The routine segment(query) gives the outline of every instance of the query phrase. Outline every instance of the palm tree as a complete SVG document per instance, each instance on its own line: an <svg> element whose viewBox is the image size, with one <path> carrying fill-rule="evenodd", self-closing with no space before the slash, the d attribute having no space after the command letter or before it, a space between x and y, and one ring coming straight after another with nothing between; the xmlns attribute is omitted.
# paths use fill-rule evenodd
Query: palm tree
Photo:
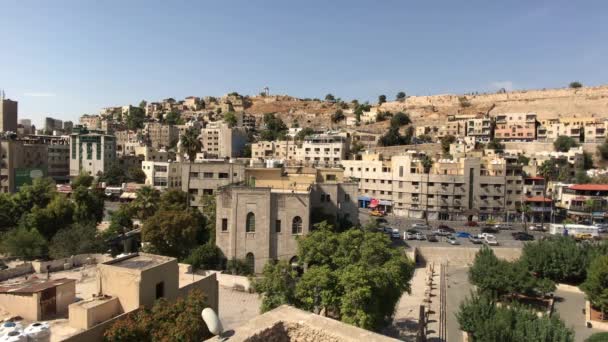
<svg viewBox="0 0 608 342"><path fill-rule="evenodd" d="M145 186L136 191L137 196L135 200L130 204L136 213L138 218L144 220L153 215L157 211L160 198L160 192L157 190L149 186Z"/></svg>
<svg viewBox="0 0 608 342"><path fill-rule="evenodd" d="M201 141L199 139L199 135L200 131L199 131L193 127L187 130L184 135L181 136L181 143L182 147L188 155L189 160L192 162L194 161L198 152L200 152L202 145Z"/></svg>
<svg viewBox="0 0 608 342"><path fill-rule="evenodd" d="M426 194L425 198L426 202L425 207L425 216L427 226L428 224L428 191L429 177L430 171L434 163L434 162L428 155L424 155L421 159L420 162L422 166L424 171L427 175L426 190Z"/></svg>

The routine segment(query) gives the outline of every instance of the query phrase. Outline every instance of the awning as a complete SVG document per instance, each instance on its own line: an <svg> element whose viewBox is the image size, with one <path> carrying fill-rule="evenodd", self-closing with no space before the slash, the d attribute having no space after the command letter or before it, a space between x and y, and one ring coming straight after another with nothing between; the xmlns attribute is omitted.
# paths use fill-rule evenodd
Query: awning
<svg viewBox="0 0 608 342"><path fill-rule="evenodd" d="M369 206L370 208L374 208L378 206L379 205L379 201L376 199L371 199L370 205Z"/></svg>
<svg viewBox="0 0 608 342"><path fill-rule="evenodd" d="M370 201L371 199L371 197L367 196L359 196L358 199L360 201Z"/></svg>
<svg viewBox="0 0 608 342"><path fill-rule="evenodd" d="M392 201L382 200L380 200L379 203L379 205L390 206L392 206L393 205Z"/></svg>

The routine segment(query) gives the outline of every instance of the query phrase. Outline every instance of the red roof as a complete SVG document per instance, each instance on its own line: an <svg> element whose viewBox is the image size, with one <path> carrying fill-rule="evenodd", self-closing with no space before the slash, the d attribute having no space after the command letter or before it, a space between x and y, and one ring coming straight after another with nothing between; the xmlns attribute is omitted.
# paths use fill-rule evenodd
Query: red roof
<svg viewBox="0 0 608 342"><path fill-rule="evenodd" d="M541 196L536 196L534 197L528 197L524 200L527 202L551 202L553 201L549 198L544 198Z"/></svg>
<svg viewBox="0 0 608 342"><path fill-rule="evenodd" d="M577 185L572 185L568 188L572 190L591 191L608 191L608 184L575 184Z"/></svg>

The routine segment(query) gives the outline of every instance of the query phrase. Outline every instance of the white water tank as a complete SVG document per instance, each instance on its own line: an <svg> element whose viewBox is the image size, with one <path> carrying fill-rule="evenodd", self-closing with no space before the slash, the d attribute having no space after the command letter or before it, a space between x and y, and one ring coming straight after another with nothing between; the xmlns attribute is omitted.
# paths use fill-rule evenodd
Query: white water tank
<svg viewBox="0 0 608 342"><path fill-rule="evenodd" d="M31 324L25 328L24 333L28 338L28 341L33 342L50 342L50 331L49 324L45 322L36 322Z"/></svg>
<svg viewBox="0 0 608 342"><path fill-rule="evenodd" d="M9 332L17 330L17 331L21 331L22 327L21 323L17 322L4 322L0 327L0 337L2 337L9 333Z"/></svg>
<svg viewBox="0 0 608 342"><path fill-rule="evenodd" d="M0 338L0 342L27 342L28 338L22 331L18 330L14 330L9 332L1 337Z"/></svg>

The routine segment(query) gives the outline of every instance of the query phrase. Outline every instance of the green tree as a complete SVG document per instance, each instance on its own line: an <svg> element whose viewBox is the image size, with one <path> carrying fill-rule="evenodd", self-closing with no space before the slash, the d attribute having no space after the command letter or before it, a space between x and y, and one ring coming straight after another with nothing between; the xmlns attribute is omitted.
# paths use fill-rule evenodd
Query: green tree
<svg viewBox="0 0 608 342"><path fill-rule="evenodd" d="M595 333L585 340L585 342L604 342L608 341L608 332L602 332L600 333Z"/></svg>
<svg viewBox="0 0 608 342"><path fill-rule="evenodd" d="M69 257L73 255L88 253L98 253L104 251L104 243L100 236L98 236L96 227L94 224L86 223L75 223L69 227L59 230L53 237L49 245L49 256L55 259Z"/></svg>
<svg viewBox="0 0 608 342"><path fill-rule="evenodd" d="M12 199L15 206L15 214L20 217L23 213L27 213L35 207L43 208L47 206L56 194L56 190L52 179L48 178L39 178L34 180L32 184L23 186L20 188L19 192L14 195Z"/></svg>
<svg viewBox="0 0 608 342"><path fill-rule="evenodd" d="M143 100L139 103L139 108L144 109L144 111L147 105L147 101Z"/></svg>
<svg viewBox="0 0 608 342"><path fill-rule="evenodd" d="M421 135L416 137L417 141L420 143L431 143L433 142L433 138L429 135L427 134L423 134Z"/></svg>
<svg viewBox="0 0 608 342"><path fill-rule="evenodd" d="M591 182L591 179L584 170L578 170L575 175L575 183L578 184L586 184Z"/></svg>
<svg viewBox="0 0 608 342"><path fill-rule="evenodd" d="M236 126L238 122L235 112L231 112L233 111L229 112L226 112L224 115L224 122L226 122L230 128L234 127Z"/></svg>
<svg viewBox="0 0 608 342"><path fill-rule="evenodd" d="M74 204L73 221L76 222L99 222L102 220L104 213L104 199L102 194L95 190L90 190L83 187L77 187L72 193L72 200Z"/></svg>
<svg viewBox="0 0 608 342"><path fill-rule="evenodd" d="M255 292L263 294L260 312L266 312L284 304L296 305L295 293L295 289L297 273L287 261L282 260L277 262L269 262L265 265L262 276L263 277L255 279L252 283Z"/></svg>
<svg viewBox="0 0 608 342"><path fill-rule="evenodd" d="M576 147L579 145L575 140L568 136L565 136L561 135L563 136L558 136L554 143L553 143L555 151L560 152L568 152L571 148Z"/></svg>
<svg viewBox="0 0 608 342"><path fill-rule="evenodd" d="M185 133L181 137L181 143L183 150L188 156L190 162L194 162L197 153L201 151L202 145L199 136L200 130L198 130L194 127L190 127L192 128L187 129Z"/></svg>
<svg viewBox="0 0 608 342"><path fill-rule="evenodd" d="M499 140L495 139L491 140L486 146L487 149L490 149L495 150L496 153L500 153L504 151L505 147L505 145L501 143L500 142Z"/></svg>
<svg viewBox="0 0 608 342"><path fill-rule="evenodd" d="M213 243L209 243L199 246L192 250L190 254L184 261L186 263L192 265L193 269L198 270L217 270L221 269L222 261L224 258L223 254L219 248Z"/></svg>
<svg viewBox="0 0 608 342"><path fill-rule="evenodd" d="M338 109L333 115L332 113L331 120L334 124L335 123L342 121L345 119L345 115L343 113L342 109Z"/></svg>
<svg viewBox="0 0 608 342"><path fill-rule="evenodd" d="M530 158L522 154L519 154L518 156L517 163L523 165L523 166L527 166L529 164Z"/></svg>
<svg viewBox="0 0 608 342"><path fill-rule="evenodd" d="M328 93L325 97L325 101L332 102L336 101L335 100L335 99L334 95L333 95L329 93L329 95Z"/></svg>
<svg viewBox="0 0 608 342"><path fill-rule="evenodd" d="M94 177L84 172L81 172L77 177L72 180L72 188L77 188L81 186L88 188L93 184L94 178Z"/></svg>
<svg viewBox="0 0 608 342"><path fill-rule="evenodd" d="M261 133L261 139L271 141L284 139L287 132L288 128L285 124L280 118L276 117L274 113L265 113L263 120L265 128Z"/></svg>
<svg viewBox="0 0 608 342"><path fill-rule="evenodd" d="M99 182L105 182L107 186L118 186L127 181L126 175L124 171L117 163L113 163L106 171L99 176Z"/></svg>
<svg viewBox="0 0 608 342"><path fill-rule="evenodd" d="M387 101L387 99L386 95L379 95L378 98L378 105L381 105Z"/></svg>
<svg viewBox="0 0 608 342"><path fill-rule="evenodd" d="M49 204L45 207L34 206L30 212L25 214L21 219L21 224L27 227L35 228L44 236L46 240L50 240L59 230L68 226L73 222L73 218L75 207L73 203L61 195L55 195Z"/></svg>
<svg viewBox="0 0 608 342"><path fill-rule="evenodd" d="M398 112L391 118L390 125L393 127L400 127L402 126L411 124L411 120L408 114L402 112Z"/></svg>
<svg viewBox="0 0 608 342"><path fill-rule="evenodd" d="M446 135L440 139L442 150L443 154L449 154L450 146L452 143L456 142L456 137L455 137L452 135Z"/></svg>
<svg viewBox="0 0 608 342"><path fill-rule="evenodd" d="M144 183L146 178L146 175L142 169L137 167L132 167L127 170L126 176L126 180L129 182L134 182L140 184Z"/></svg>
<svg viewBox="0 0 608 342"><path fill-rule="evenodd" d="M406 93L402 91L401 91L399 92L398 92L396 96L396 100L401 102L405 101L406 97Z"/></svg>
<svg viewBox="0 0 608 342"><path fill-rule="evenodd" d="M308 136L315 134L315 130L310 127L306 127L299 131L296 136L296 139L301 140L303 140Z"/></svg>
<svg viewBox="0 0 608 342"><path fill-rule="evenodd" d="M465 96L461 96L457 98L461 107L466 108L471 106L471 104L467 97Z"/></svg>
<svg viewBox="0 0 608 342"><path fill-rule="evenodd" d="M608 313L608 255L604 255L595 258L590 264L587 273L587 277L585 281L581 286L582 289L593 306L602 312L604 318Z"/></svg>
<svg viewBox="0 0 608 342"><path fill-rule="evenodd" d="M153 253L174 257L181 259L187 256L197 243L197 238L201 224L198 217L189 211L178 211L160 210L144 222L142 229L142 241L150 243L149 251Z"/></svg>
<svg viewBox="0 0 608 342"><path fill-rule="evenodd" d="M158 209L159 204L160 200L160 192L154 188L147 186L145 186L137 190L135 199L130 205L134 211L136 216L141 219L144 220L152 216Z"/></svg>
<svg viewBox="0 0 608 342"><path fill-rule="evenodd" d="M184 123L183 119L181 117L181 113L176 111L171 111L165 115L164 122L169 125L180 125Z"/></svg>
<svg viewBox="0 0 608 342"><path fill-rule="evenodd" d="M0 193L0 231L6 231L16 225L21 214L17 212L17 209L11 194L5 193Z"/></svg>
<svg viewBox="0 0 608 342"><path fill-rule="evenodd" d="M376 115L376 122L380 122L385 121L390 117L392 116L392 113L391 113L387 111L378 111Z"/></svg>
<svg viewBox="0 0 608 342"><path fill-rule="evenodd" d="M130 130L135 130L143 128L145 119L145 113L143 109L138 107L130 107L127 113L126 121L127 127Z"/></svg>
<svg viewBox="0 0 608 342"><path fill-rule="evenodd" d="M25 260L30 260L44 256L46 253L47 242L44 238L35 228L20 227L7 232L2 236L1 247L2 252L14 257L21 258Z"/></svg>
<svg viewBox="0 0 608 342"><path fill-rule="evenodd" d="M555 236L549 238L535 241L524 245L521 260L533 274L540 278L547 278L557 282L578 283L585 279L586 273L586 267L588 263L588 251L577 243L570 237Z"/></svg>
<svg viewBox="0 0 608 342"><path fill-rule="evenodd" d="M591 154L587 152L583 152L583 162L582 169L587 170L592 169L594 166L593 162L593 158Z"/></svg>
<svg viewBox="0 0 608 342"><path fill-rule="evenodd" d="M133 221L132 219L134 211L131 206L127 205L123 205L116 211L110 212L110 224L108 228L103 233L104 237L109 238L123 233L129 231L133 229Z"/></svg>
<svg viewBox="0 0 608 342"><path fill-rule="evenodd" d="M226 264L226 270L228 271L232 274L238 275L249 276L253 275L253 271L249 263L243 259L239 259L233 258L229 260L228 260Z"/></svg>
<svg viewBox="0 0 608 342"><path fill-rule="evenodd" d="M600 145L597 146L597 150L602 160L608 160L608 138L605 142Z"/></svg>
<svg viewBox="0 0 608 342"><path fill-rule="evenodd" d="M570 88L577 89L582 87L583 86L581 82L577 81L574 81L569 84L569 86Z"/></svg>

